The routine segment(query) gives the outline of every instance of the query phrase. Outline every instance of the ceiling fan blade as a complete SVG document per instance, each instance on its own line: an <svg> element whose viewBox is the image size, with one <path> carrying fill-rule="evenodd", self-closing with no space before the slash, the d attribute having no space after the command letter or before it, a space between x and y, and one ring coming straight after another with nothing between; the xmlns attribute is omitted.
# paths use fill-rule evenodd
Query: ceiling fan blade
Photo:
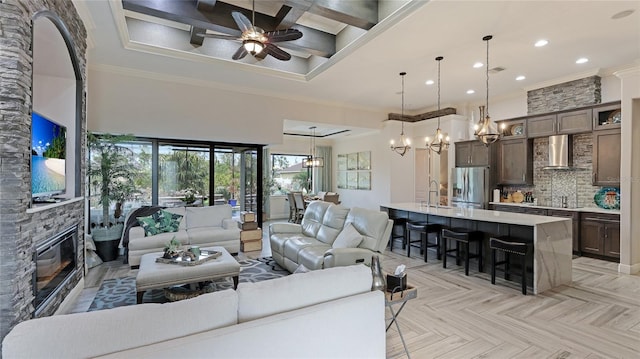
<svg viewBox="0 0 640 359"><path fill-rule="evenodd" d="M296 29L284 29L286 30L281 30L266 32L265 35L269 40L269 42L273 43L287 41L291 41L299 39L303 36L303 33Z"/></svg>
<svg viewBox="0 0 640 359"><path fill-rule="evenodd" d="M258 60L263 60L268 55L269 55L268 51L265 49L259 53L253 56Z"/></svg>
<svg viewBox="0 0 640 359"><path fill-rule="evenodd" d="M273 56L275 58L282 61L287 61L291 59L291 55L285 51L273 44L269 43L267 43L264 51L267 51L269 55Z"/></svg>
<svg viewBox="0 0 640 359"><path fill-rule="evenodd" d="M238 60L244 58L248 53L244 46L245 45L241 45L231 58L234 60Z"/></svg>
<svg viewBox="0 0 640 359"><path fill-rule="evenodd" d="M197 33L196 36L198 36L208 38L212 38L230 40L239 40L237 36L228 35L220 34L200 33Z"/></svg>
<svg viewBox="0 0 640 359"><path fill-rule="evenodd" d="M251 22L245 15L240 12L236 11L232 11L232 16L236 23L238 27L243 33L252 29L253 29L253 26Z"/></svg>

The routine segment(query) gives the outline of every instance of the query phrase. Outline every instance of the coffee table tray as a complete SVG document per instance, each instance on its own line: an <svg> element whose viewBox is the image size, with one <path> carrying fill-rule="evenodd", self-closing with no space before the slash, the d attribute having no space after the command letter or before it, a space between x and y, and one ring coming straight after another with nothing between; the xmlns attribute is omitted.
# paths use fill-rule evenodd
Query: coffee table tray
<svg viewBox="0 0 640 359"><path fill-rule="evenodd" d="M203 250L200 255L198 259L192 260L188 257L180 256L176 258L168 259L161 257L156 258L156 262L160 263L171 264L176 264L184 266L193 266L198 265L217 258L223 254L217 251L209 251Z"/></svg>

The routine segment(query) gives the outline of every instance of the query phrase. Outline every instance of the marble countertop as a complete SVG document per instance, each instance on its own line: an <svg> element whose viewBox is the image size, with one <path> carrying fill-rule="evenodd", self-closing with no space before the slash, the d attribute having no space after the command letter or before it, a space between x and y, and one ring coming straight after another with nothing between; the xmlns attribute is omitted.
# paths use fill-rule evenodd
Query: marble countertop
<svg viewBox="0 0 640 359"><path fill-rule="evenodd" d="M531 226L535 226L539 224L559 222L571 220L564 218L516 213L501 211L468 208L446 207L437 208L433 206L429 207L418 203L410 202L404 203L388 203L379 205L382 207L399 210L433 215L453 218L457 218L489 222L520 225Z"/></svg>
<svg viewBox="0 0 640 359"><path fill-rule="evenodd" d="M609 214L620 215L620 210L610 210L597 207L584 207L570 208L554 207L548 206L534 205L530 203L519 203L497 202L489 202L489 204L497 205L512 206L534 208L560 210L580 212L602 213Z"/></svg>

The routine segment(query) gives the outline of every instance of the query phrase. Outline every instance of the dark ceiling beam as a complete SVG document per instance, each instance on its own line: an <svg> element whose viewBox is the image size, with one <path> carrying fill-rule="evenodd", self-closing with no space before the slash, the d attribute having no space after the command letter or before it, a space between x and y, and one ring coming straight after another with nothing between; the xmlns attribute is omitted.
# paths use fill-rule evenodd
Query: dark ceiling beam
<svg viewBox="0 0 640 359"><path fill-rule="evenodd" d="M207 29L191 26L190 31L190 44L197 46L201 46L203 45L204 37L199 35L205 34L206 30Z"/></svg>
<svg viewBox="0 0 640 359"><path fill-rule="evenodd" d="M197 3L196 8L201 11L213 11L214 6L215 6L217 0L197 0Z"/></svg>
<svg viewBox="0 0 640 359"><path fill-rule="evenodd" d="M417 122L434 118L441 117L448 115L452 115L457 113L457 109L449 107L439 110L441 111L432 111L416 115L404 115L404 118L401 114L393 113L388 113L388 120L402 121L407 122Z"/></svg>
<svg viewBox="0 0 640 359"><path fill-rule="evenodd" d="M305 11L300 9L290 7L286 5L282 5L275 17L276 21L276 29L284 29L289 28L295 25L299 18L303 15Z"/></svg>
<svg viewBox="0 0 640 359"><path fill-rule="evenodd" d="M122 0L124 9L189 25L193 27L206 29L225 34L239 37L241 33L231 15L232 10L241 12L251 19L251 10L246 9L222 2L216 1L213 11L202 11L198 10L194 1L174 0ZM303 32L303 37L298 40L280 43L277 45L289 49L307 52L317 56L330 57L335 53L335 36L331 34L300 25L291 26ZM255 25L262 28L266 31L272 31L276 29L277 18L256 12L255 17Z"/></svg>
<svg viewBox="0 0 640 359"><path fill-rule="evenodd" d="M378 0L351 0L347 1L325 0L285 0L285 5L305 11L317 15L328 18L360 28L368 30L377 24L378 20Z"/></svg>

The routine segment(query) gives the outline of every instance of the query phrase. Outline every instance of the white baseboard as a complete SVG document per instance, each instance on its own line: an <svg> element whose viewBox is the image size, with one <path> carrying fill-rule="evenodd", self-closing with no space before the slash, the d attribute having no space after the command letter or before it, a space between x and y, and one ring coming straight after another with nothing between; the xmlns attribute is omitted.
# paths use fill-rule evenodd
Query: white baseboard
<svg viewBox="0 0 640 359"><path fill-rule="evenodd" d="M640 273L640 263L638 263L631 265L623 264L619 264L618 267L618 271L619 273L628 274L633 274Z"/></svg>

